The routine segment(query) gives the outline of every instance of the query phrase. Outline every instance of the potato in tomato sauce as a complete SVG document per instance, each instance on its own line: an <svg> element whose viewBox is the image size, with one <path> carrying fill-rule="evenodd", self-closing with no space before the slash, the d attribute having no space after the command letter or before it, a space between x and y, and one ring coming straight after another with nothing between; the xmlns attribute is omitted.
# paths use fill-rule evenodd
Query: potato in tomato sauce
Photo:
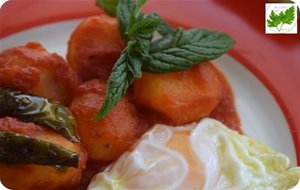
<svg viewBox="0 0 300 190"><path fill-rule="evenodd" d="M180 125L200 120L201 118L209 116L212 111L213 111L220 101L222 96L222 85L218 77L217 71L211 63L203 63L198 65L197 65L190 69L185 71L163 74L157 74L143 73L143 77L134 82L134 99L136 103L156 113L156 115L160 115L166 120L168 124L176 125Z"/></svg>
<svg viewBox="0 0 300 190"><path fill-rule="evenodd" d="M3 184L7 187L14 190L62 190L60 189L71 190L76 189L80 182L83 169L85 168L87 157L86 153L83 149L79 143L73 143L54 132L50 130L35 124L31 123L24 123L16 119L9 117L0 118L0 132L13 132L25 135L52 143L63 147L67 149L80 155L80 160L79 167L77 168L70 167L65 171L62 172L50 166L46 166L29 164L8 164L0 163L0 179Z"/></svg>
<svg viewBox="0 0 300 190"><path fill-rule="evenodd" d="M117 59L118 59L124 47L119 30L119 25L117 19L110 17L106 15L100 15L87 18L78 26L72 34L69 40L67 58L71 66L78 75L81 81L85 81L96 78L99 78L106 81L111 73L112 67Z"/></svg>
<svg viewBox="0 0 300 190"><path fill-rule="evenodd" d="M0 54L0 86L6 87L25 92L31 94L58 101L64 104L68 104L71 98L71 94L77 84L77 77L70 67L62 57L55 53L50 53L38 43L30 42L25 45L5 50L5 51Z"/></svg>
<svg viewBox="0 0 300 190"><path fill-rule="evenodd" d="M122 98L115 108L108 115L102 119L97 121L93 119L99 110L104 100L106 85L105 83L101 83L97 80L93 80L82 84L78 88L74 99L70 106L70 109L76 119L78 126L78 133L82 143L86 149L91 159L101 162L109 162L114 160L131 147L146 130L146 125L142 118L140 118L134 105L130 103L127 97Z"/></svg>

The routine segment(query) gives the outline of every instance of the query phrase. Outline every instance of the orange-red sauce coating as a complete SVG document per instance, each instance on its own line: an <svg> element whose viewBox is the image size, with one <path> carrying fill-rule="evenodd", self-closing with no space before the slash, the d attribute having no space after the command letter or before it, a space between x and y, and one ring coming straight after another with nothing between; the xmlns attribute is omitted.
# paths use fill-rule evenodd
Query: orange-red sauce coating
<svg viewBox="0 0 300 190"><path fill-rule="evenodd" d="M68 104L73 95L74 99L70 107L78 124L78 132L85 147L90 154L87 168L83 173L79 189L86 189L93 175L104 169L108 164L134 145L148 127L156 123L175 125L180 125L192 122L196 122L205 117L212 117L222 122L232 129L242 132L238 115L234 103L234 97L230 86L223 74L210 63L203 63L185 71L160 75L145 73L141 79L137 79L127 94L107 117L99 121L92 120L104 100L107 80L110 74L113 65L118 58L124 46L119 31L117 20L105 15L87 18L79 25L70 38L67 57L70 66L57 54L49 54L39 43L29 43L24 46L10 49L0 54L0 86L4 86L52 99ZM79 147L48 130L31 123L23 123L11 118L0 118L0 131L11 131L50 141L75 151L80 151ZM50 173L55 169L45 166L33 166L37 173L33 173L30 179L36 178L49 172L49 182L58 176L54 173ZM82 172L75 173L67 188L76 186ZM12 180L13 172L18 172L19 166L12 170L3 165L4 170L10 171L7 176ZM82 82L92 79L99 79L87 82L81 85L75 90L78 83L77 76ZM44 184L33 189L41 189L47 182L47 178L42 178ZM32 166L24 166L23 170L32 172ZM58 182L62 182L65 178L60 176ZM45 172L38 171L38 169L45 170Z"/></svg>
<svg viewBox="0 0 300 190"><path fill-rule="evenodd" d="M235 107L234 98L231 88L224 75L214 66L210 63L203 63L189 70L180 72L161 75L144 73L143 77L135 82L134 87L134 101L147 120L150 126L156 123L160 123L172 125L180 125L192 122L196 122L205 117L212 117L222 122L229 127L237 131L242 132L240 124L240 120ZM167 90L163 88L167 86Z"/></svg>
<svg viewBox="0 0 300 190"><path fill-rule="evenodd" d="M218 105L210 115L210 117L214 118L222 122L227 126L232 129L242 133L242 130L239 116L236 109L234 100L234 96L231 88L230 85L223 74L219 70L219 78L222 84L222 88L223 94L220 102Z"/></svg>
<svg viewBox="0 0 300 190"><path fill-rule="evenodd" d="M139 116L137 111L134 105L128 101L126 97L122 98L115 108L107 116L100 120L93 120L103 102L106 90L106 83L101 83L97 80L92 80L87 82L86 82L79 86L73 102L71 104L70 108L78 124L78 133L81 139L82 144L84 145L91 159L96 160L102 163L110 162L116 159L133 145L146 130L145 123Z"/></svg>
<svg viewBox="0 0 300 190"><path fill-rule="evenodd" d="M113 66L115 62L119 57L124 47L119 30L119 25L117 19L106 15L102 15L98 16L93 16L86 19L80 24L72 34L69 41L67 58L71 66L78 75L81 81L86 81L92 79L98 78L102 80L107 80L111 72Z"/></svg>
<svg viewBox="0 0 300 190"><path fill-rule="evenodd" d="M0 176L1 182L9 188L15 190L40 190L49 189L58 190L62 189L71 190L77 188L80 182L82 174L82 170L85 168L87 157L86 152L83 150L81 145L77 143L73 143L68 140L60 135L50 130L35 124L31 123L25 123L13 118L9 117L0 118L0 132L13 132L26 135L31 137L40 139L63 147L71 151L79 153L81 159L78 168L69 167L66 172L61 172L50 166L46 166L25 164L14 164L16 165L2 164L0 162Z"/></svg>
<svg viewBox="0 0 300 190"><path fill-rule="evenodd" d="M55 53L49 53L43 48L41 44L33 42L30 42L23 46L12 48L0 53L0 86L8 87L28 93L58 101L64 104L68 104L71 98L72 91L73 91L77 84L77 77L68 64L62 57Z"/></svg>
<svg viewBox="0 0 300 190"><path fill-rule="evenodd" d="M143 77L134 82L134 99L137 104L154 111L165 118L170 125L181 125L201 120L199 118L207 117L218 104L222 95L222 85L219 79L217 70L213 66L211 63L207 62L195 66L190 69L183 71L164 74L157 74L143 73Z"/></svg>
<svg viewBox="0 0 300 190"><path fill-rule="evenodd" d="M216 69L218 77L220 81L221 95L220 100L212 112L206 116L210 117L215 118L225 123L229 127L241 133L242 131L238 114L237 114L234 102L234 97L231 88L224 75L217 69ZM165 117L166 116L152 110L136 104L135 105L144 119L148 122L148 126L152 126L154 124L159 123L168 124L172 124L169 119ZM85 190L93 176L97 173L105 169L105 167L110 163L104 163L100 164L91 160L88 162L87 169L83 173L82 183L79 188L81 190ZM88 88L90 92L99 93L99 89L95 88L98 85L94 85L90 82L85 84L86 88L82 88L78 93L81 94L85 91L84 89ZM131 88L127 94L127 95L131 102L134 102L134 90ZM193 106L200 106L195 103ZM181 115L184 116L184 113Z"/></svg>

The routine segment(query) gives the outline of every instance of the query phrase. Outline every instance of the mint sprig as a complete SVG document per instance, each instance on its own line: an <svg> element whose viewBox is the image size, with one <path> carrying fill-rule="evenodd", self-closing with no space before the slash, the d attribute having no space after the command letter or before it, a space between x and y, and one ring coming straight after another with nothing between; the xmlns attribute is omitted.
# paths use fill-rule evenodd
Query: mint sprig
<svg viewBox="0 0 300 190"><path fill-rule="evenodd" d="M134 79L142 77L142 70L147 72L158 73L167 73L177 71L185 70L201 62L217 58L232 48L234 42L229 36L224 33L206 30L196 29L185 31L182 29L175 30L160 18L159 14L151 13L146 15L141 12L141 8L148 0L118 0L117 4L113 0L111 4L108 0L96 0L102 2L97 4L110 14L117 15L120 27L120 32L127 45L121 54L114 66L110 77L109 78L106 92L105 99L95 119L100 119L106 116L117 104L122 97L125 96L128 87L133 83ZM157 31L162 36L158 39L151 42L153 34ZM115 10L115 12L110 11Z"/></svg>
<svg viewBox="0 0 300 190"><path fill-rule="evenodd" d="M113 68L110 76L108 82L105 98L101 108L97 115L96 114L95 119L100 119L107 115L117 104L121 98L125 95L128 88L132 83L135 78L140 78L142 75L142 69L143 57L149 56L150 43L151 37L154 32L160 24L160 17L156 14L153 13L146 15L140 12L141 7L145 4L146 0L140 0L135 3L133 1L125 0L120 0L118 5L116 9L117 11L117 15L121 27L120 28L123 38L128 44L122 52L120 57L115 64Z"/></svg>

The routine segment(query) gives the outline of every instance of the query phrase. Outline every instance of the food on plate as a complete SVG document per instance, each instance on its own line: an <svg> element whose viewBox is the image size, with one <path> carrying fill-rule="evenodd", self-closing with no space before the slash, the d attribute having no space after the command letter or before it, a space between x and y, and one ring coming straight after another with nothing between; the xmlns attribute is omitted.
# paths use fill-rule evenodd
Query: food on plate
<svg viewBox="0 0 300 190"><path fill-rule="evenodd" d="M192 122L197 121L204 117L209 116L219 103L222 96L222 85L218 77L218 72L211 63L204 63L195 66L189 70L165 74L159 74L143 73L143 77L134 82L134 98L136 103L159 113L166 117L171 124L176 125L180 125ZM184 112L184 118L182 115Z"/></svg>
<svg viewBox="0 0 300 190"><path fill-rule="evenodd" d="M63 58L55 53L49 53L41 44L31 42L23 46L8 49L0 53L0 86L7 87L35 95L58 101L64 104L68 104L71 98L71 94L77 83L77 77Z"/></svg>
<svg viewBox="0 0 300 190"><path fill-rule="evenodd" d="M235 107L233 93L225 77L210 60L218 58L233 47L235 41L228 35L220 32L203 29L189 29L175 28L169 25L156 13L144 14L141 10L147 0L97 0L97 4L111 16L104 14L85 18L71 35L68 43L67 62L60 55L48 53L39 43L33 42L3 51L0 55L0 181L6 186L14 190L59 190L63 189L92 190L111 189L116 190L129 189L144 190L161 189L201 189L206 190L249 189L271 189L278 190L287 189L295 185L300 176L300 167L291 167L288 157L276 152L267 146L242 134L241 124Z"/></svg>
<svg viewBox="0 0 300 190"><path fill-rule="evenodd" d="M96 78L107 80L111 72L113 65L120 55L124 47L124 43L123 42L119 31L119 27L117 19L110 17L106 15L97 16L89 17L83 21L76 29L72 34L69 40L67 58L71 66L78 75L81 80L85 81Z"/></svg>
<svg viewBox="0 0 300 190"><path fill-rule="evenodd" d="M101 83L97 80L93 80L84 83L78 87L73 101L70 106L70 109L76 119L78 126L77 130L81 141L88 153L90 158L102 162L107 162L112 161L119 157L124 152L130 148L138 139L146 129L145 122L140 118L134 105L130 103L127 97L122 98L122 99L111 113L106 117L101 120L97 121L93 119L104 99L106 88L106 83Z"/></svg>
<svg viewBox="0 0 300 190"><path fill-rule="evenodd" d="M49 128L64 136L70 140L76 142L78 142L75 126L76 128L75 121L70 111L64 106L52 101L46 99L41 97L27 95L19 91L17 91L7 88L0 87L0 104L1 108L0 113L0 117L7 116L13 116L25 122L32 122Z"/></svg>
<svg viewBox="0 0 300 190"><path fill-rule="evenodd" d="M30 190L34 189L38 190L51 189L74 189L80 183L82 172L85 166L86 158L86 154L81 145L70 141L58 134L44 127L31 123L25 123L10 117L0 118L0 139L1 143L0 148L0 181L7 187L14 190ZM11 136L6 136L8 132ZM8 146L4 145L9 142ZM6 159L11 158L10 161Z"/></svg>
<svg viewBox="0 0 300 190"><path fill-rule="evenodd" d="M261 190L268 189L285 190L291 188L296 185L300 177L300 167L291 167L289 160L286 156L276 152L267 146L246 136L241 135L234 131L229 129L221 123L215 120L206 118L197 124L191 124L187 126L176 127L163 125L156 125L148 132L144 135L134 149L124 154L104 171L96 175L89 186L87 190L105 190L112 189L116 190L129 189L143 189L147 190L154 189L178 190L185 189L200 189L204 190L251 189Z"/></svg>
<svg viewBox="0 0 300 190"><path fill-rule="evenodd" d="M219 71L219 75L218 76L220 81L222 85L222 95L221 99L219 103L209 116L210 117L215 119L221 122L227 126L228 127L237 131L241 133L243 133L242 129L241 128L241 124L237 110L235 106L235 102L234 95L232 91L231 86L224 75L223 75L221 71Z"/></svg>
<svg viewBox="0 0 300 190"><path fill-rule="evenodd" d="M81 181L82 172L85 167L87 157L86 153L78 142L79 140L76 133L76 126L75 121L70 111L61 104L41 97L33 96L27 94L23 92L17 91L4 87L0 87L0 179L3 184L9 188L16 190L47 189L73 189L77 187Z"/></svg>
<svg viewBox="0 0 300 190"><path fill-rule="evenodd" d="M119 22L120 32L123 39L126 45L117 61L114 65L107 83L107 91L103 102L99 111L96 116L96 119L104 118L109 112L111 112L121 98L125 96L128 89L134 80L142 77L142 71L153 73L168 73L178 71L183 71L189 69L195 65L217 58L232 48L234 42L232 38L225 33L202 29L196 29L184 30L181 28L174 29L163 21L157 13L151 13L145 14L140 10L147 1L140 0L136 2L132 1L121 0L116 4L107 1L99 4L105 10L111 6L114 13L108 13L116 16ZM154 33L157 32L160 37L153 39Z"/></svg>

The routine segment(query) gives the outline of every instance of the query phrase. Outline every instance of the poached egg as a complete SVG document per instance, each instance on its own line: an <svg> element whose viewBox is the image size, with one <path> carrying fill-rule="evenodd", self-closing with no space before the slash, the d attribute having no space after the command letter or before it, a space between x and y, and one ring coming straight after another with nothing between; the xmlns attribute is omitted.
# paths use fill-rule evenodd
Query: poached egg
<svg viewBox="0 0 300 190"><path fill-rule="evenodd" d="M228 128L216 120L207 118L196 124L190 124L185 126L177 127L162 125L156 125L148 132L144 135L133 149L123 154L117 161L112 164L104 171L96 175L89 185L88 190L255 190L283 190L291 188L296 185L300 177L300 167L291 168L289 159L284 155L276 152L267 146L246 136L240 134Z"/></svg>

